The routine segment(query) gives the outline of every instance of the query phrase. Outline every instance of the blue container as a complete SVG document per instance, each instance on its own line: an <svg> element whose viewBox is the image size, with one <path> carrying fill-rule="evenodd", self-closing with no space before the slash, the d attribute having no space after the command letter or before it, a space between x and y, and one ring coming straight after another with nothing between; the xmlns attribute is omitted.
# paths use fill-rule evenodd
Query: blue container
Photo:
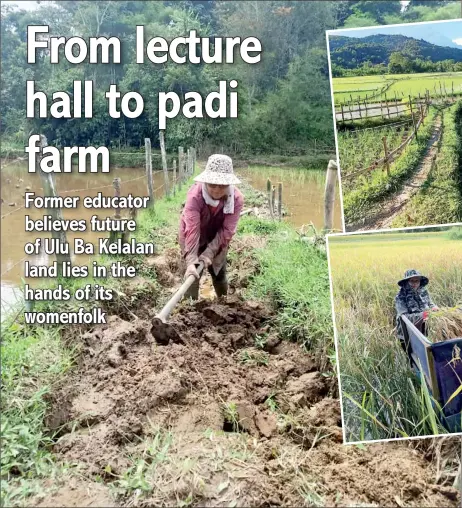
<svg viewBox="0 0 462 508"><path fill-rule="evenodd" d="M414 368L420 375L419 364L430 392L435 400L440 404L443 409L441 420L442 424L451 432L462 432L462 392L452 397L462 384L462 338L455 338L444 342L432 343L427 338L406 316L401 316L402 326L405 338L409 346L409 355Z"/></svg>

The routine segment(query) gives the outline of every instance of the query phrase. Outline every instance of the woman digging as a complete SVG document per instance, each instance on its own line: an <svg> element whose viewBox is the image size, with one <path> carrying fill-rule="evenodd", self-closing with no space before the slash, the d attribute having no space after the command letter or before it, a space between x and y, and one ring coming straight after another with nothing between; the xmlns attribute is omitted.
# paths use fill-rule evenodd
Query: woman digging
<svg viewBox="0 0 462 508"><path fill-rule="evenodd" d="M234 174L232 160L227 155L214 154L209 157L205 170L193 180L199 183L194 184L188 192L186 203L181 216L179 238L182 255L186 265L185 278L192 275L196 278L185 296L197 300L199 296L199 283L201 274L198 273L197 267L201 261L211 274L214 289L217 297L226 296L228 289L226 271L227 253L230 242L236 232L237 227L244 200L242 193L234 186L241 182Z"/></svg>
<svg viewBox="0 0 462 508"><path fill-rule="evenodd" d="M426 333L425 323L428 319L429 311L435 311L439 309L433 302L427 288L429 281L427 277L419 273L417 270L412 269L406 271L403 279L398 282L400 289L395 298L395 303L398 337L404 350L408 352L407 344L405 342L405 338L400 317L404 315L423 333Z"/></svg>

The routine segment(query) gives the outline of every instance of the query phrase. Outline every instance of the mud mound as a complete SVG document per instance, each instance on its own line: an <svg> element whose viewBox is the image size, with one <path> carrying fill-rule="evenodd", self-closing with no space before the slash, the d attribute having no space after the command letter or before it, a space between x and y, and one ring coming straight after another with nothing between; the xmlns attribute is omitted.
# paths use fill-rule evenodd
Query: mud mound
<svg viewBox="0 0 462 508"><path fill-rule="evenodd" d="M191 504L210 506L227 506L238 501L240 505L297 505L306 504L351 505L358 504L455 505L456 490L432 484L428 463L404 445L371 446L364 450L342 446L339 402L329 397L331 380L317 371L315 361L297 345L283 341L272 327L270 311L259 302L244 301L235 295L226 299L182 304L171 319L183 342L158 345L151 333L151 321L138 319L130 322L113 315L106 324L83 336L84 344L78 371L54 396L53 409L46 422L56 438L54 451L62 461L80 465L80 473L88 481L102 481L113 486L118 494L118 504L139 506ZM61 490L49 503L64 501Z"/></svg>
<svg viewBox="0 0 462 508"><path fill-rule="evenodd" d="M157 345L150 332L150 322L141 320L129 322L112 315L108 323L83 336L84 345L79 374L55 396L55 406L47 421L48 427L60 435L56 450L75 460L85 463L95 472L109 463L113 471L121 471L119 447L145 434L152 425L159 425L179 431L202 430L209 428L242 431L252 435L268 437L276 431L276 421L264 405L267 399L289 389L291 407L301 406L318 399L328 388L309 357L298 363L299 347L291 344L289 354L279 355L273 346L281 341L270 333L270 312L259 303L242 301L236 296L225 302L200 301L194 305L185 304L170 320L182 338L183 344ZM267 337L268 341L257 348L256 339ZM309 376L313 384L306 384Z"/></svg>
<svg viewBox="0 0 462 508"><path fill-rule="evenodd" d="M163 251L163 253L159 255L148 257L144 260L144 264L148 267L154 269L157 280L161 286L168 288L173 288L180 278L184 269L182 265L182 259L179 250L176 248L171 248Z"/></svg>

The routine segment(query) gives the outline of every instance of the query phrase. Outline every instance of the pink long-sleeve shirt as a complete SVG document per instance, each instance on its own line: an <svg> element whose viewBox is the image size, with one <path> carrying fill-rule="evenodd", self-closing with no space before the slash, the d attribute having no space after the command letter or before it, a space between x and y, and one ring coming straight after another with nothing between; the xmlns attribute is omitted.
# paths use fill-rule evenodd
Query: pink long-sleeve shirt
<svg viewBox="0 0 462 508"><path fill-rule="evenodd" d="M202 184L198 183L193 185L188 192L185 206L181 215L179 235L179 241L183 257L188 265L193 263L197 264L199 255L203 254L212 260L212 265L215 275L219 273L225 261L230 241L236 232L237 226L243 206L244 200L242 193L235 187L234 192L234 214L223 214L224 199L220 200L219 205L212 211L206 203L202 195Z"/></svg>

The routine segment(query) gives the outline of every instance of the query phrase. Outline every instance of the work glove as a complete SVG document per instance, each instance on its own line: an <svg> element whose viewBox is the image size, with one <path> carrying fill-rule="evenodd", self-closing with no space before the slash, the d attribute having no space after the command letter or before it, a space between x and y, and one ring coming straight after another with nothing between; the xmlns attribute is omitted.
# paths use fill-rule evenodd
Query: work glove
<svg viewBox="0 0 462 508"><path fill-rule="evenodd" d="M212 261L206 256L202 254L199 258L199 261L202 261L204 265L204 268L208 268L212 263Z"/></svg>
<svg viewBox="0 0 462 508"><path fill-rule="evenodd" d="M423 320L426 321L428 319L429 313L428 311L424 311L422 314Z"/></svg>
<svg viewBox="0 0 462 508"><path fill-rule="evenodd" d="M197 279L201 278L200 277L195 264L192 264L188 265L185 273L185 277L183 278L187 279L190 275L192 275Z"/></svg>
<svg viewBox="0 0 462 508"><path fill-rule="evenodd" d="M433 306L431 310L434 311L439 311L439 307L435 305L436 306Z"/></svg>

